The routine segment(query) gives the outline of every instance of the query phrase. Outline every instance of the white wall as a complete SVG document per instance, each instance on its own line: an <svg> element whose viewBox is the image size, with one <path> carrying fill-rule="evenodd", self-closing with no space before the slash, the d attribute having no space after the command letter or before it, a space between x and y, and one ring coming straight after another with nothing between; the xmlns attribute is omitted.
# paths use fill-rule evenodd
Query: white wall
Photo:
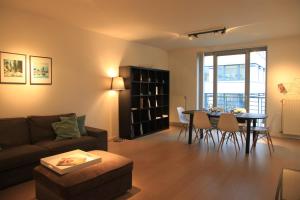
<svg viewBox="0 0 300 200"><path fill-rule="evenodd" d="M166 69L168 65L168 57L167 52L160 49L129 42L76 28L66 24L49 19L27 13L23 13L19 11L0 8L0 50L25 54L52 57L53 59L53 85L49 86L34 85L30 85L28 79L26 85L4 84L0 84L0 118L5 117L14 117L32 115L46 115L71 112L87 115L87 125L105 129L109 131L110 136L116 136L118 132L118 93L108 90L110 83L109 74L117 74L119 65L128 65L155 66ZM27 70L29 73L29 64L27 61Z"/></svg>
<svg viewBox="0 0 300 200"><path fill-rule="evenodd" d="M272 135L280 135L280 123L281 105L280 100L283 98L299 98L300 90L298 95L288 94L284 96L278 92L277 83L284 83L288 87L293 87L291 83L296 78L300 78L300 36L294 36L285 38L262 41L251 43L234 45L200 48L178 49L169 51L169 67L171 75L171 98L170 119L173 123L178 121L176 106L184 104L183 96L187 96L188 100L188 109L192 109L196 108L196 97L197 91L196 87L197 81L197 53L208 51L217 51L221 50L245 48L267 46L268 50L267 60L268 64L267 68L267 113L271 118L274 117L274 121L272 124Z"/></svg>

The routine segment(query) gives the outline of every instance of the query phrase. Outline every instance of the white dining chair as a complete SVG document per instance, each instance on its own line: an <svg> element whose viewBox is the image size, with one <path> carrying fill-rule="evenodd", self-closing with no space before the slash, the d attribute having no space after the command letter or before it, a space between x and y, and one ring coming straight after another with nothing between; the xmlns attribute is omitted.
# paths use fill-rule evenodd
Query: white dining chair
<svg viewBox="0 0 300 200"><path fill-rule="evenodd" d="M186 110L182 107L177 107L178 116L180 124L181 124L180 131L178 136L178 140L179 139L183 131L184 131L185 136L186 138L186 134L188 130L189 124L189 120L187 119L185 114L182 113Z"/></svg>
<svg viewBox="0 0 300 200"><path fill-rule="evenodd" d="M254 147L255 148L257 141L262 139L266 139L266 140L268 147L270 155L272 154L272 150L274 153L274 148L271 136L270 134L271 126L273 123L274 118L271 118L269 125L270 126L263 125L265 126L259 126L251 128L253 129L251 130L256 132L255 138L254 136L254 141L251 147L251 151L250 149L251 153Z"/></svg>
<svg viewBox="0 0 300 200"><path fill-rule="evenodd" d="M212 126L208 116L206 112L203 112L199 111L194 113L194 119L193 124L194 122L194 127L197 131L196 132L197 135L200 131L201 130L203 130L204 135L204 139L208 146L208 142L209 138L211 139L215 147L215 142L212 133ZM196 141L196 138L195 139ZM200 139L199 140L200 142Z"/></svg>
<svg viewBox="0 0 300 200"><path fill-rule="evenodd" d="M233 113L222 113L219 120L218 125L218 129L221 130L222 134L221 140L219 145L218 150L219 151L222 147L226 138L226 136L232 138L232 140L234 144L236 153L237 153L237 148L240 149L237 137L237 134L236 134L239 130L238 122L236 118Z"/></svg>

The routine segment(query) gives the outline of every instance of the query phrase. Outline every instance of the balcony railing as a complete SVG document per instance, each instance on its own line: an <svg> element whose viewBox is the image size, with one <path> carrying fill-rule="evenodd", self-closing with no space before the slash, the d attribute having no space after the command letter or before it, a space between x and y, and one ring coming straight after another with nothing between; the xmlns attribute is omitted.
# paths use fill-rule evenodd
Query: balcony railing
<svg viewBox="0 0 300 200"><path fill-rule="evenodd" d="M245 97L243 93L218 93L217 96L217 106L223 108L224 110L228 112L235 108L239 107L240 108L244 108L245 106ZM249 112L252 113L265 113L265 94L263 93L252 93L250 94L249 103ZM204 93L204 107L207 108L211 107L213 104L213 93Z"/></svg>

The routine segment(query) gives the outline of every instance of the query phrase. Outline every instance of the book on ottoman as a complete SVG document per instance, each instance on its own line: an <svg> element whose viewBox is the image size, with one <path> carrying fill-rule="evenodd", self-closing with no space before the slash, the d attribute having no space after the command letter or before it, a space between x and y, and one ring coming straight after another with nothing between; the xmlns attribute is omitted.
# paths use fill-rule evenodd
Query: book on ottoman
<svg viewBox="0 0 300 200"><path fill-rule="evenodd" d="M72 172L72 171L84 168L85 167L101 162L101 157L97 155L87 152L80 150L75 150L60 154L59 154L52 156L43 158L40 160L41 164L61 175Z"/></svg>

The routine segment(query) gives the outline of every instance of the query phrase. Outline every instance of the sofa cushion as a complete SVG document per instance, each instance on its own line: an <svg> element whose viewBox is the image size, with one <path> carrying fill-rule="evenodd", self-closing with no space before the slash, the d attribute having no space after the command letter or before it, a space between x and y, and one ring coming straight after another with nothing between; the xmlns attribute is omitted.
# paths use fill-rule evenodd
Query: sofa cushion
<svg viewBox="0 0 300 200"><path fill-rule="evenodd" d="M56 135L56 140L69 139L75 138L79 138L81 136L79 130L76 116L71 116L73 117L61 117L61 121L52 123L52 126L57 136Z"/></svg>
<svg viewBox="0 0 300 200"><path fill-rule="evenodd" d="M88 136L83 136L79 138L70 139L58 140L54 140L42 141L35 144L39 146L48 149L52 155L55 154L61 153L77 149L80 149L85 151L99 149L99 145L100 143L98 139L94 137Z"/></svg>
<svg viewBox="0 0 300 200"><path fill-rule="evenodd" d="M30 131L30 138L32 143L36 143L45 140L51 140L55 139L56 136L54 131L51 125L52 125L52 123L60 121L60 117L63 116L72 116L76 114L72 113L69 113L71 114L66 114L47 116L29 116L28 119Z"/></svg>
<svg viewBox="0 0 300 200"><path fill-rule="evenodd" d="M15 146L26 144L30 144L30 142L29 131L27 122L25 118L8 118L6 119L0 119L0 145L3 149Z"/></svg>
<svg viewBox="0 0 300 200"><path fill-rule="evenodd" d="M86 116L84 114L83 116L79 116L77 117L75 116L77 119L77 123L78 127L79 130L81 135L87 135L87 131L85 127L85 120ZM74 116L70 116L72 117L60 117L61 121L62 120L68 119L74 117Z"/></svg>
<svg viewBox="0 0 300 200"><path fill-rule="evenodd" d="M47 150L35 145L20 145L22 146L8 148L1 151L0 154L0 171L9 170L33 163L39 162L40 158L45 157L49 155Z"/></svg>

